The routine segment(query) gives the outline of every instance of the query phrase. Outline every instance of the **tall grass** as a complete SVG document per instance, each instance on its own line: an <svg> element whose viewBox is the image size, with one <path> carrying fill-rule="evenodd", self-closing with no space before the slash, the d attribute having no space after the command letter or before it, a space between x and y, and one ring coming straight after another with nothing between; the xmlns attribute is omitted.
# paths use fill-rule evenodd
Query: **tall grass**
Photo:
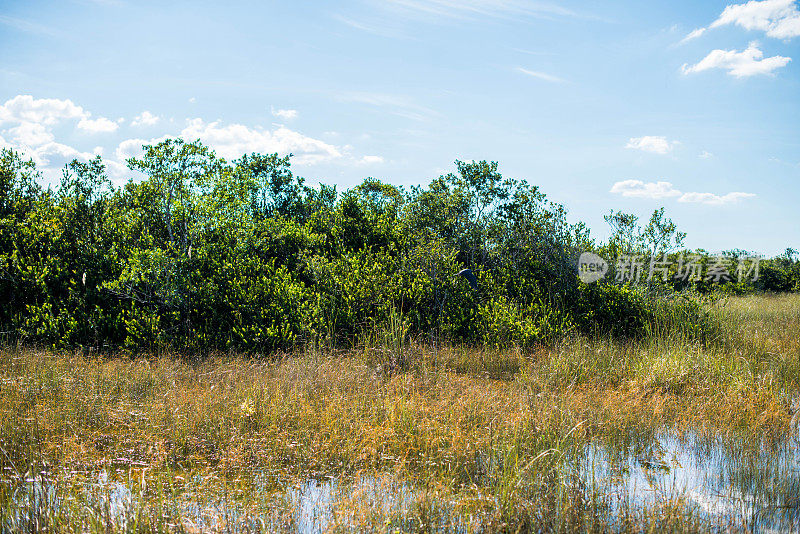
<svg viewBox="0 0 800 534"><path fill-rule="evenodd" d="M384 337L343 355L312 349L265 360L221 353L198 361L170 354L134 357L96 357L23 348L3 349L0 354L0 526L3 531L191 531L188 508L202 501L221 512L208 529L249 531L294 530L301 527L286 488L310 478L389 477L413 486L413 495L401 509L384 509L376 497L358 502L358 492L343 492L331 528L430 530L695 530L709 527L706 519L695 515L678 494L652 508L623 500L588 482L578 468L589 444L600 443L622 450L647 448L660 433L673 432L787 442L800 385L800 296L746 296L715 303L704 310L719 330L713 343L698 341L680 331L681 315L661 317L645 339L621 341L603 337L576 337L530 351L453 346L432 349L409 340L402 316L390 318ZM128 488L122 504L110 505L117 482Z"/></svg>

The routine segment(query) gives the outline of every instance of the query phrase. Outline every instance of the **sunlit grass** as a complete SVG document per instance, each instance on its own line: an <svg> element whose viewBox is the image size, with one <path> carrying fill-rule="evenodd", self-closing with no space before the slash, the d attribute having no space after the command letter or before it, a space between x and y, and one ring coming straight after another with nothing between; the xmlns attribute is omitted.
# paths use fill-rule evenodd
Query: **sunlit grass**
<svg viewBox="0 0 800 534"><path fill-rule="evenodd" d="M208 528L264 531L302 529L286 488L328 476L354 481L365 478L414 489L393 508L363 487L336 495L329 528L421 529L566 530L669 528L689 531L705 527L702 520L689 514L679 495L653 508L615 505L602 489L588 487L574 467L590 442L613 447L646 447L660 432L697 433L708 436L733 436L756 443L787 441L800 389L800 295L739 297L716 303L710 312L720 326L720 338L707 344L667 335L626 342L576 337L530 352L449 346L437 349L389 337L387 346L368 346L338 355L310 350L262 359L222 353L194 361L177 355L96 357L31 349L4 349L0 355L0 495L2 530L32 530L34 524L57 530L176 530L198 528L187 518L186 503L203 503L220 516ZM123 522L96 493L107 492L115 480L131 491L122 505ZM101 475L111 482L95 485ZM388 368L386 361L404 362Z"/></svg>

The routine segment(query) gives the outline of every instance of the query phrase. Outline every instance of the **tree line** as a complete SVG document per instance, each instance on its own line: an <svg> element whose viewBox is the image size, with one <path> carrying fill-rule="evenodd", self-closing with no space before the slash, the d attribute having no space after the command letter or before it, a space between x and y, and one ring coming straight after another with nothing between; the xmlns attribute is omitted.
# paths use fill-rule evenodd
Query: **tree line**
<svg viewBox="0 0 800 534"><path fill-rule="evenodd" d="M141 177L114 188L101 157L66 164L59 186L44 188L35 164L10 148L0 151L0 328L6 341L101 349L155 350L169 348L189 351L232 350L265 353L309 343L346 346L361 342L401 321L403 329L422 339L528 347L574 333L602 332L622 336L641 336L660 311L653 292L710 291L703 283L651 283L640 287L606 280L588 286L577 279L577 257L583 250L607 254L635 250L674 253L682 244L682 236L660 210L643 229L632 215L612 212L608 219L615 231L608 243L595 243L584 223L568 223L565 209L527 181L502 177L495 162L455 162L457 170L407 191L371 178L342 193L332 186L311 187L291 171L290 156L250 154L229 162L199 142L171 139L143 147L143 154L126 161ZM761 283L729 284L732 291L800 289L800 266L792 251L763 265ZM702 311L694 299L683 299L675 302L696 332L703 331ZM467 268L477 277L477 290L457 274Z"/></svg>

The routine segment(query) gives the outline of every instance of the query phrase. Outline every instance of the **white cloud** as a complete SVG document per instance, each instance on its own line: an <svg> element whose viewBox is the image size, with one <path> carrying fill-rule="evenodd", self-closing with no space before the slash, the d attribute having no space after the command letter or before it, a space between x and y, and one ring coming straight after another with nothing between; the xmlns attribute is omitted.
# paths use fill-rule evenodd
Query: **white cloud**
<svg viewBox="0 0 800 534"><path fill-rule="evenodd" d="M68 100L54 99L36 99L29 95L19 95L0 105L0 145L18 150L35 161L49 177L57 176L59 168L74 158L87 159L103 152L103 146L95 147L91 153L57 142L53 129L66 120L76 121L75 125L78 130L95 133L116 132L123 120L113 121L105 117L93 118L90 112ZM223 124L219 121L207 122L198 118L187 121L179 135L188 141L199 139L211 147L221 156L232 159L249 152L294 154L294 164L307 165L336 160L345 164L372 165L383 163L383 157L370 155L356 157L351 154L352 147L334 145L281 126L271 130L239 124ZM169 136L156 138L133 138L124 140L117 145L112 157L105 160L111 174L121 176L125 169L124 163L127 158L142 155L142 145L159 143ZM148 111L143 111L130 124L152 126L160 122L161 118ZM275 110L276 114L287 119L297 115L296 110Z"/></svg>
<svg viewBox="0 0 800 534"><path fill-rule="evenodd" d="M697 28L688 34L681 42L682 43L689 41L701 36L702 35L706 32L706 28Z"/></svg>
<svg viewBox="0 0 800 534"><path fill-rule="evenodd" d="M77 127L82 130L94 133L117 131L118 124L104 117L100 117L96 119L91 119L91 113L67 99L36 99L30 95L17 95L0 106L0 123L18 123L22 126L36 124L43 128L49 128L65 120L79 120Z"/></svg>
<svg viewBox="0 0 800 534"><path fill-rule="evenodd" d="M663 136L644 136L640 137L630 138L625 148L643 150L641 151L663 154L669 153L679 143L676 141L669 141Z"/></svg>
<svg viewBox="0 0 800 534"><path fill-rule="evenodd" d="M121 141L115 150L115 155L118 161L122 164L129 158L134 157L141 157L144 153L142 149L142 145L154 145L175 136L166 135L150 139L136 138L132 138Z"/></svg>
<svg viewBox="0 0 800 534"><path fill-rule="evenodd" d="M83 152L64 144L56 142L55 138L50 129L42 124L30 122L22 122L17 126L4 130L4 134L9 136L8 141L4 140L4 145L19 151L34 160L37 165L44 167L50 165L60 166L75 158L87 160L92 157L93 153Z"/></svg>
<svg viewBox="0 0 800 534"><path fill-rule="evenodd" d="M769 37L787 40L800 35L800 14L793 0L752 0L743 4L732 4L727 6L716 20L711 23L708 28L698 28L689 33L681 42L686 42L702 35L709 29L727 25L737 25L747 30L754 30L763 31Z"/></svg>
<svg viewBox="0 0 800 534"><path fill-rule="evenodd" d="M160 121L160 117L146 110L140 114L135 117L131 124L133 126L152 126L156 124Z"/></svg>
<svg viewBox="0 0 800 534"><path fill-rule="evenodd" d="M27 122L23 122L17 126L6 130L7 134L11 134L11 141L18 146L36 147L54 141L54 137L47 127L39 123Z"/></svg>
<svg viewBox="0 0 800 534"><path fill-rule="evenodd" d="M73 159L90 160L94 155L54 141L51 133L41 130L41 125L29 123L24 123L19 126L5 131L14 136L7 140L0 135L0 147L7 147L21 152L24 156L32 159L40 169L52 178L56 176L54 169L60 168Z"/></svg>
<svg viewBox="0 0 800 534"><path fill-rule="evenodd" d="M372 155L366 155L357 160L357 163L361 165L368 165L381 164L385 161L382 156Z"/></svg>
<svg viewBox="0 0 800 534"><path fill-rule="evenodd" d="M517 67L516 70L520 72L529 76L553 83L561 83L565 81L565 80L556 76L538 71L531 70L521 67Z"/></svg>
<svg viewBox="0 0 800 534"><path fill-rule="evenodd" d="M126 180L124 179L127 174L128 178L132 174L137 174L127 168L126 164L121 163L113 159L108 158L103 160L104 165L105 164L112 182L114 182L118 185L123 185Z"/></svg>
<svg viewBox="0 0 800 534"><path fill-rule="evenodd" d="M765 32L767 36L780 39L789 39L800 35L800 14L793 0L752 0L747 3L728 5L721 14L709 27L713 28L733 24L748 30L757 30Z"/></svg>
<svg viewBox="0 0 800 534"><path fill-rule="evenodd" d="M718 195L710 193L690 192L682 195L678 200L679 202L688 203L700 203L714 205L720 205L737 202L742 199L755 197L756 195L752 193L738 192L731 192L724 195Z"/></svg>
<svg viewBox="0 0 800 534"><path fill-rule="evenodd" d="M118 160L122 162L132 157L138 157L142 155L142 145L151 144L151 141L139 138L132 138L120 142L115 151L115 154Z"/></svg>
<svg viewBox="0 0 800 534"><path fill-rule="evenodd" d="M108 133L116 131L119 127L118 123L104 117L100 117L96 119L91 119L87 118L81 119L77 126L80 129L92 133Z"/></svg>
<svg viewBox="0 0 800 534"><path fill-rule="evenodd" d="M50 166L60 167L72 159L90 159L93 155L55 141L55 137L52 132L52 127L62 121L75 119L86 120L91 114L70 100L52 99L36 99L29 95L17 95L0 106L0 123L9 123L14 125L2 131L2 138L3 145L21 152L30 158L48 174L45 167Z"/></svg>
<svg viewBox="0 0 800 534"><path fill-rule="evenodd" d="M93 153L79 151L73 147L56 142L51 142L35 148L32 153L27 153L36 161L38 165L59 168L74 159L79 159L88 160L94 157Z"/></svg>
<svg viewBox="0 0 800 534"><path fill-rule="evenodd" d="M758 47L757 43L751 43L746 50L739 52L732 50L725 50L717 49L712 51L700 62L691 66L684 64L681 71L686 74L718 68L727 70L729 75L740 77L747 77L760 74L771 75L775 70L784 66L792 59L788 57L778 56L763 58L763 53Z"/></svg>
<svg viewBox="0 0 800 534"><path fill-rule="evenodd" d="M674 188L670 182L663 181L646 183L640 180L626 180L624 181L616 182L612 187L610 191L612 193L620 194L625 197L644 198L656 199L673 197L682 195L680 191Z"/></svg>
<svg viewBox="0 0 800 534"><path fill-rule="evenodd" d="M188 102L192 104L196 103L197 100L196 97L190 97L188 100Z"/></svg>
<svg viewBox="0 0 800 534"><path fill-rule="evenodd" d="M281 118L285 120L292 120L298 116L297 110L291 109L277 109L271 108L271 112L273 116Z"/></svg>
<svg viewBox="0 0 800 534"><path fill-rule="evenodd" d="M707 151L703 150L698 156L699 158L704 159L708 159L713 158L713 154Z"/></svg>
<svg viewBox="0 0 800 534"><path fill-rule="evenodd" d="M627 180L614 183L609 192L619 194L625 197L654 199L677 198L677 202L688 203L699 203L713 205L722 205L736 202L742 199L756 197L754 193L732 192L722 195L717 195L712 193L694 192L688 192L684 193L674 187L672 183L664 181L646 183L640 180Z"/></svg>
<svg viewBox="0 0 800 534"><path fill-rule="evenodd" d="M217 153L226 158L233 159L250 152L266 153L295 154L293 162L302 165L314 164L343 157L342 152L335 146L299 133L282 126L273 131L257 128L253 129L241 124L232 124L224 126L218 121L207 123L200 118L190 119L186 128L182 130L180 135L187 140L199 139L213 148Z"/></svg>
<svg viewBox="0 0 800 534"><path fill-rule="evenodd" d="M30 122L53 126L62 120L73 119L83 119L88 118L90 114L81 107L74 104L71 100L49 99L35 99L30 95L17 95L0 106L0 123L7 122Z"/></svg>

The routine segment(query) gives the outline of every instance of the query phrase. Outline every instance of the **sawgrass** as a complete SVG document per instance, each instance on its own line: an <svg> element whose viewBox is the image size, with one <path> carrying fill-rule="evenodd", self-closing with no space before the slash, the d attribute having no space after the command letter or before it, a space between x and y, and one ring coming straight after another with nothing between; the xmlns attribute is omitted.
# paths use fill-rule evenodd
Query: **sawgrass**
<svg viewBox="0 0 800 534"><path fill-rule="evenodd" d="M434 349L389 332L384 343L337 354L310 350L263 359L225 354L190 360L175 354L106 357L11 347L0 351L0 528L4 531L63 531L298 530L304 526L285 488L305 481L336 477L343 489L333 500L329 529L478 530L668 530L691 531L711 528L704 518L694 515L678 494L650 508L614 500L600 487L590 487L575 467L591 442L619 448L642 447L664 432L736 437L752 444L785 442L790 436L800 390L800 295L738 297L709 304L708 312L719 333L702 344L665 328L638 341L621 342L606 338L571 338L530 352L449 346ZM201 528L191 521L186 506L203 502L216 518ZM394 489L370 496L356 480L391 480ZM386 505L399 491L396 483L413 488L396 508ZM113 507L116 483L130 491Z"/></svg>

